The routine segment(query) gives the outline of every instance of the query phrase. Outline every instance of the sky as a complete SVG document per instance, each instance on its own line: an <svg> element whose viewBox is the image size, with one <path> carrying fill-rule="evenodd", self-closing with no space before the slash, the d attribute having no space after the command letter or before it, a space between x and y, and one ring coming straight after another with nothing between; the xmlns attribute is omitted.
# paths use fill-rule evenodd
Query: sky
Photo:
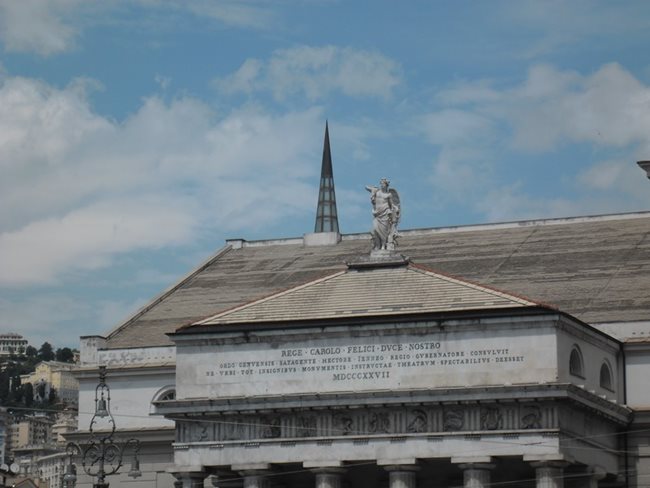
<svg viewBox="0 0 650 488"><path fill-rule="evenodd" d="M262 239L299 236L313 232L325 121L329 123L340 227L343 233L367 232L372 224L366 187L387 176L402 198L402 229L650 210L650 183L635 163L650 156L650 1L514 1L157 0L0 0L0 332L20 332L36 347L46 340L58 347L78 347L80 335L103 335L222 247L228 238Z"/></svg>

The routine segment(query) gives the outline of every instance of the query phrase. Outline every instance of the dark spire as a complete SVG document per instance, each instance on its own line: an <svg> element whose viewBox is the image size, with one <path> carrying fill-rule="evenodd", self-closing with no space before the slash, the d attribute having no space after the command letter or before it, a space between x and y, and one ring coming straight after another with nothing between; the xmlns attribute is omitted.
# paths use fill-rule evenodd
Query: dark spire
<svg viewBox="0 0 650 488"><path fill-rule="evenodd" d="M335 193L329 136L328 125L327 120L326 122L320 184L315 228L315 232L339 232Z"/></svg>

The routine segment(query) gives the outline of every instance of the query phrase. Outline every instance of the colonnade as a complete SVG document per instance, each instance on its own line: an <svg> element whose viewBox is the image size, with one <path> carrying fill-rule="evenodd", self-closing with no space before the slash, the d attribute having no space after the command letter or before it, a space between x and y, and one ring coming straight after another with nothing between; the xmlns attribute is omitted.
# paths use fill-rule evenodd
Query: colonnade
<svg viewBox="0 0 650 488"><path fill-rule="evenodd" d="M210 482L206 481L209 475L207 471L174 472L176 479L175 488L210 488L211 484L215 488L272 488L274 475L270 465L232 465L230 472L236 477L228 479L212 476ZM566 475L565 469L569 466L569 463L557 461L534 461L529 463L535 474L535 488L563 488ZM429 485L417 481L420 468L416 462L405 464L394 464L378 462L377 464L387 472L388 476L387 488L422 488ZM465 461L454 463L463 471L463 488L490 488L496 464L486 461ZM344 465L311 467L306 464L304 468L313 474L313 488L342 488L346 485L345 480L346 470ZM580 475L572 475L572 488L598 488L598 481L604 478L605 473L596 469L584 469Z"/></svg>

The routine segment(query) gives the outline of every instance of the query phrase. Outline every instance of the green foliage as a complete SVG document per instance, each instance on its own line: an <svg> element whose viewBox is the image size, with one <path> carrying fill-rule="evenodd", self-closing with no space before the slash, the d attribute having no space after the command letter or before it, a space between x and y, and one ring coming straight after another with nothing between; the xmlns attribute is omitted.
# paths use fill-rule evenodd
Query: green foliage
<svg viewBox="0 0 650 488"><path fill-rule="evenodd" d="M74 354L72 350L67 347L63 347L65 348L60 348L56 350L56 360L62 362L73 362L74 358Z"/></svg>
<svg viewBox="0 0 650 488"><path fill-rule="evenodd" d="M22 385L22 395L24 403L26 407L31 407L33 403L34 399L34 395L33 386L31 383L27 383L24 385Z"/></svg>
<svg viewBox="0 0 650 488"><path fill-rule="evenodd" d="M32 373L35 369L36 364L42 361L58 360L64 362L72 362L74 358L74 350L67 347L57 349L56 354L51 344L45 342L38 350L32 346L28 346L24 349L13 353L7 358L0 359L0 405L8 407L43 407L52 408L57 405L58 399L56 392L53 388L42 390L41 385L21 384L20 376ZM38 401L34 402L36 397Z"/></svg>
<svg viewBox="0 0 650 488"><path fill-rule="evenodd" d="M44 342L41 346L38 352L38 357L43 361L50 361L55 359L55 354L52 346L49 342Z"/></svg>

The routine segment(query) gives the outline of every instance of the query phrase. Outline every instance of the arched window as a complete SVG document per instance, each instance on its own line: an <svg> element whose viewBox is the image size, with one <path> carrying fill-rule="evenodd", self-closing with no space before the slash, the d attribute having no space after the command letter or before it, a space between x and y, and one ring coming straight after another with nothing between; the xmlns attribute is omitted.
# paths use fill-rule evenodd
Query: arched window
<svg viewBox="0 0 650 488"><path fill-rule="evenodd" d="M569 364L569 371L571 375L579 377L584 379L584 365L582 355L578 346L574 345L570 355Z"/></svg>
<svg viewBox="0 0 650 488"><path fill-rule="evenodd" d="M155 402L162 401L166 401L175 400L176 394L175 385L168 385L160 389L159 389L153 397L150 407L150 414L156 414L157 412L156 408L154 405Z"/></svg>
<svg viewBox="0 0 650 488"><path fill-rule="evenodd" d="M615 391L613 389L611 369L606 361L601 365L600 374L600 385L601 387L611 391Z"/></svg>
<svg viewBox="0 0 650 488"><path fill-rule="evenodd" d="M175 398L175 390L173 389L168 391L167 391L160 396L157 400L160 401L174 400Z"/></svg>

